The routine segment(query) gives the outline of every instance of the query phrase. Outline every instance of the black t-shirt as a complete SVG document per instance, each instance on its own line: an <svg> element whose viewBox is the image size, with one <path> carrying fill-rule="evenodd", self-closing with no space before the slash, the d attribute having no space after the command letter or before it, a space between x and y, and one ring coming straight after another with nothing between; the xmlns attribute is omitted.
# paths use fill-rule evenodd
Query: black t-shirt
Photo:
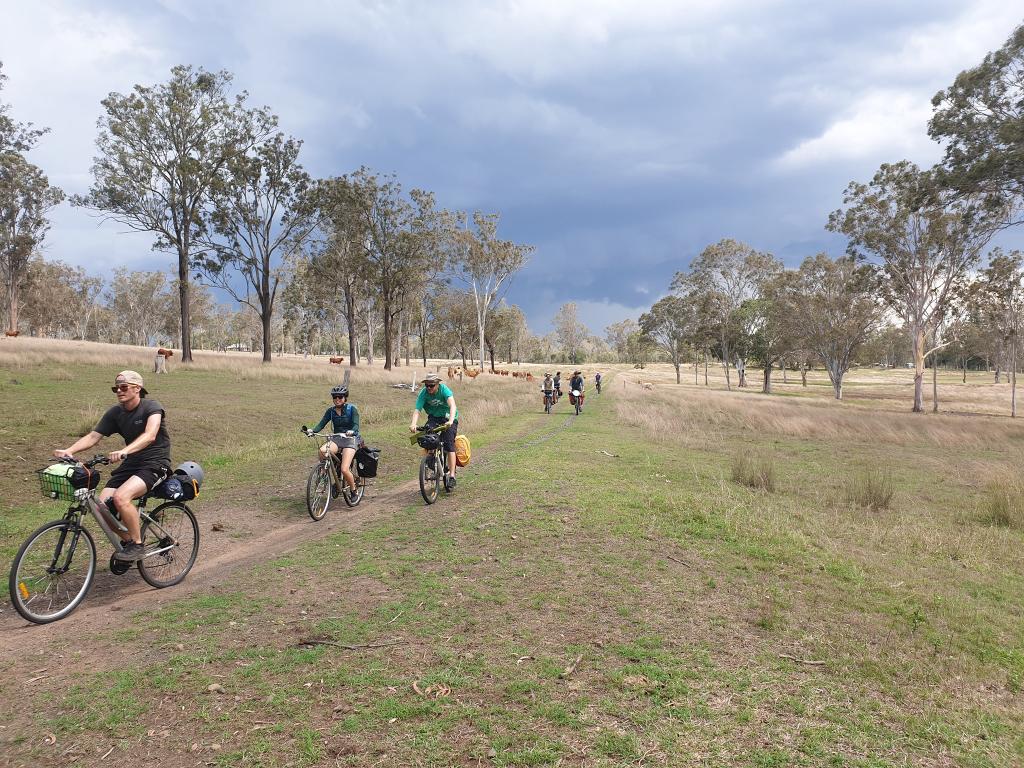
<svg viewBox="0 0 1024 768"><path fill-rule="evenodd" d="M143 398L133 412L126 410L120 404L110 407L94 429L105 437L117 433L123 437L126 445L131 443L145 432L146 424L151 415L160 414L161 422L155 441L139 452L130 454L125 460L125 465L149 465L170 466L170 441L165 425L165 414L159 402Z"/></svg>

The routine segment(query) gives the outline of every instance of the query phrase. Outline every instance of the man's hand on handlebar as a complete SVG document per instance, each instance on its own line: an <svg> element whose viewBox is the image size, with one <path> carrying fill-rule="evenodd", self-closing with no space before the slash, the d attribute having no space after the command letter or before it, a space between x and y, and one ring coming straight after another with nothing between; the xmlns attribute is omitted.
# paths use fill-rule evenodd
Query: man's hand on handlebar
<svg viewBox="0 0 1024 768"><path fill-rule="evenodd" d="M118 450L110 452L108 456L109 462L114 463L122 461L126 458L128 454L126 450Z"/></svg>
<svg viewBox="0 0 1024 768"><path fill-rule="evenodd" d="M68 451L64 449L55 449L53 452L54 457L61 459L69 459L73 460L74 458L73 454Z"/></svg>

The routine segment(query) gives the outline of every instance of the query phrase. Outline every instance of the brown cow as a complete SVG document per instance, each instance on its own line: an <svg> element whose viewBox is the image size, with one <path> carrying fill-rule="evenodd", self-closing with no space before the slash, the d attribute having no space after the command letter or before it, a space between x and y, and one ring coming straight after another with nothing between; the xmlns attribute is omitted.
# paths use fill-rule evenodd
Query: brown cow
<svg viewBox="0 0 1024 768"><path fill-rule="evenodd" d="M173 350L167 349L161 347L157 350L156 354L165 358L171 358L174 354Z"/></svg>
<svg viewBox="0 0 1024 768"><path fill-rule="evenodd" d="M6 330L5 332L5 336L10 337L16 337L19 335L20 331L16 330Z"/></svg>
<svg viewBox="0 0 1024 768"><path fill-rule="evenodd" d="M534 376L532 375L533 374L528 372L526 375L526 380L530 382L534 381Z"/></svg>
<svg viewBox="0 0 1024 768"><path fill-rule="evenodd" d="M344 361L344 357L329 357L329 364L342 364Z"/></svg>
<svg viewBox="0 0 1024 768"><path fill-rule="evenodd" d="M453 380L455 377L455 372L452 366L449 366L447 370L447 376L448 380Z"/></svg>

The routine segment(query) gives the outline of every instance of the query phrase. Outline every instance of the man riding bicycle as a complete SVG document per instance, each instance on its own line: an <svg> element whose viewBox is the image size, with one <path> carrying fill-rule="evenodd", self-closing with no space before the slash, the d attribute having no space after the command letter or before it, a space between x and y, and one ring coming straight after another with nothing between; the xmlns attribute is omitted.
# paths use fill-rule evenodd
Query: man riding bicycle
<svg viewBox="0 0 1024 768"><path fill-rule="evenodd" d="M330 392L333 403L325 412L321 420L311 431L316 434L330 421L333 431L338 434L333 435L319 450L324 458L329 453L336 456L341 452L341 471L349 493L355 497L358 493L355 478L351 470L352 461L361 441L359 430L359 412L355 405L348 402L349 389L344 386L334 386Z"/></svg>
<svg viewBox="0 0 1024 768"><path fill-rule="evenodd" d="M577 398L580 404L580 411L582 411L582 404L584 397L584 379L581 373L581 371L577 370L573 374L570 380L570 391L578 392Z"/></svg>
<svg viewBox="0 0 1024 768"><path fill-rule="evenodd" d="M554 404L554 384L552 376L550 372L545 372L543 382L541 388L543 392L545 409L545 412L550 414L552 405Z"/></svg>
<svg viewBox="0 0 1024 768"><path fill-rule="evenodd" d="M602 374L598 371L595 375L595 385L597 394L600 394L601 392Z"/></svg>
<svg viewBox="0 0 1024 768"><path fill-rule="evenodd" d="M132 500L142 497L170 474L170 441L165 425L165 413L159 402L148 399L141 374L126 369L118 374L111 388L119 403L106 411L95 428L66 449L56 449L53 453L55 457L73 459L76 452L89 449L102 439L116 433L124 439L125 445L123 449L113 451L107 456L112 463L122 462L121 466L113 471L99 497L109 507L110 500L128 533L121 549L113 555L115 559L129 563L144 558L145 550L142 543L139 513Z"/></svg>
<svg viewBox="0 0 1024 768"><path fill-rule="evenodd" d="M562 396L561 383L561 375L560 371L555 374L553 381L553 385L554 387L556 400Z"/></svg>
<svg viewBox="0 0 1024 768"><path fill-rule="evenodd" d="M427 414L426 428L430 429L444 424L447 428L440 434L447 458L447 471L445 475L445 485L448 491L454 490L456 483L456 462L455 443L458 427L458 412L452 391L441 380L439 374L428 374L422 381L423 387L418 395L410 426L410 432L416 433L420 409Z"/></svg>

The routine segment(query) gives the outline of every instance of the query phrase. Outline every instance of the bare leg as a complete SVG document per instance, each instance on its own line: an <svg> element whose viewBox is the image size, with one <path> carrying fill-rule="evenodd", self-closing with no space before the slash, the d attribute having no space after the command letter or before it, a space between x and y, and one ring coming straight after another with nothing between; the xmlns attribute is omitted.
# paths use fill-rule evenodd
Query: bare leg
<svg viewBox="0 0 1024 768"><path fill-rule="evenodd" d="M146 493L147 488L145 482L137 476L132 475L120 487L114 490L112 498L115 508L119 514L122 522L127 529L132 542L141 543L140 517L137 509L132 501Z"/></svg>
<svg viewBox="0 0 1024 768"><path fill-rule="evenodd" d="M352 448L344 448L342 452L342 474L346 482L352 493L356 493L357 489L355 480L351 470L351 465L356 451Z"/></svg>

